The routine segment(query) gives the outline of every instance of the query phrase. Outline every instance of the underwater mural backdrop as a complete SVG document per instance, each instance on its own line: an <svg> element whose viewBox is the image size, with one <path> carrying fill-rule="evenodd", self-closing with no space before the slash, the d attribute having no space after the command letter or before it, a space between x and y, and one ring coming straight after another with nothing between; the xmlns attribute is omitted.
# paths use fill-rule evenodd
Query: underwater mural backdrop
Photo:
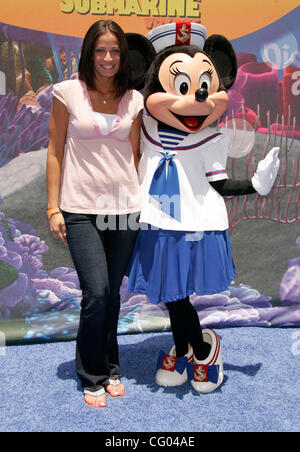
<svg viewBox="0 0 300 452"><path fill-rule="evenodd" d="M42 11L37 0L2 2L0 16L0 336L7 343L27 343L41 341L74 339L77 333L81 296L80 285L67 248L53 239L49 231L45 210L47 199L45 173L48 138L48 124L53 84L76 76L83 36L91 23L102 18L113 18L126 30L145 34L153 27L184 18L204 23L210 33L221 33L230 38L238 58L238 76L230 92L230 106L216 127L231 137L228 171L231 178L249 178L254 173L257 163L271 146L280 146L281 167L272 192L265 198L254 196L240 198L228 197L226 201L230 223L231 242L238 275L228 291L210 296L192 296L191 300L197 309L203 327L262 326L300 326L300 54L300 8L297 1L265 1L262 7L259 1L240 2L227 0L221 3L214 0L142 1L64 0L56 2L45 0ZM163 304L155 305L148 303L144 295L127 295L125 277L121 289L121 311L118 334L166 330L170 327L168 313Z"/></svg>

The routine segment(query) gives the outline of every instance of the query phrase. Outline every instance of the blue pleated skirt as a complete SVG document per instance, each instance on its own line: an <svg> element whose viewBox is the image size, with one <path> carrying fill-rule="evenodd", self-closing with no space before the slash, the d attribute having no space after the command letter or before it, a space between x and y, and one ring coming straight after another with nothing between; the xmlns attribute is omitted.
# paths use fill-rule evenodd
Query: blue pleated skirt
<svg viewBox="0 0 300 452"><path fill-rule="evenodd" d="M204 295L218 293L228 289L235 276L235 266L232 258L230 242L228 231L210 231L202 233L203 237L198 240L193 239L193 235L187 232L153 229L148 225L148 229L143 228L139 231L134 250L126 274L128 278L127 291L135 293L145 294L151 302L156 304L161 301L166 303L182 299L194 293Z"/></svg>

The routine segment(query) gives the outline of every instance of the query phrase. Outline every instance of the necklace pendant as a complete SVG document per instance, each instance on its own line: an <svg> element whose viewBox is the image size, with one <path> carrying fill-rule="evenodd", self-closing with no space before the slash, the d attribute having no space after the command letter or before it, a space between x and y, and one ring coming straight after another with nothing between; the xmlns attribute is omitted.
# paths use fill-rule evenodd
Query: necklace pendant
<svg viewBox="0 0 300 452"><path fill-rule="evenodd" d="M107 100L104 99L103 102L104 106L105 105L107 104Z"/></svg>

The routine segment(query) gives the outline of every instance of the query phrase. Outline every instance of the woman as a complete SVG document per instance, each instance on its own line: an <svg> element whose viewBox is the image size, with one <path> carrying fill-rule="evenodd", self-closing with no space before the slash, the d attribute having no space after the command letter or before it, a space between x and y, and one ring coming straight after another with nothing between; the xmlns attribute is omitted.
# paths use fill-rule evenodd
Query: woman
<svg viewBox="0 0 300 452"><path fill-rule="evenodd" d="M137 214L140 209L139 200L139 187L136 169L139 161L139 144L143 99L140 93L130 88L127 42L123 31L114 21L100 20L92 25L84 38L79 66L79 78L62 82L53 87L53 101L49 124L49 142L47 166L48 211L50 231L55 237L68 245L79 279L82 292L81 313L77 339L76 368L84 390L84 403L97 409L106 406L105 393L115 398L124 395L125 389L120 380L117 334L117 326L120 307L119 289L136 237L136 231L128 227L129 214Z"/></svg>

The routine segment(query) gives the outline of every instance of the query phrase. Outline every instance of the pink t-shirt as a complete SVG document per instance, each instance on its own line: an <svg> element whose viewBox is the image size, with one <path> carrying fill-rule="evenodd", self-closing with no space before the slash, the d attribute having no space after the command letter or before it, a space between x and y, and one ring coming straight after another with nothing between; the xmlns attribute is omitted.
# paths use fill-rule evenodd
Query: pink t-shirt
<svg viewBox="0 0 300 452"><path fill-rule="evenodd" d="M143 108L143 96L137 90L128 90L120 100L117 115L111 130L109 134L102 134L99 124L95 117L89 95L85 83L77 79L64 81L53 86L53 95L64 103L70 115L64 152L59 203L59 207L66 212L96 214L122 214L135 212L140 210L140 200L138 176L134 164L134 159L131 144L129 138L132 122Z"/></svg>

